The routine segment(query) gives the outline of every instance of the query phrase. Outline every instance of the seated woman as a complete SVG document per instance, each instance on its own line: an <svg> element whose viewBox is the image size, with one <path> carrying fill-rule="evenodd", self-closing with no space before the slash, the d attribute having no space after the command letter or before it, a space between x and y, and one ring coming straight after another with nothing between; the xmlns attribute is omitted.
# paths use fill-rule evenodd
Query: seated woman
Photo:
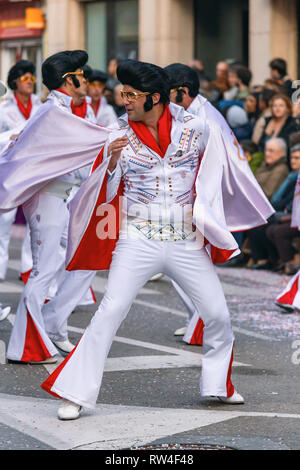
<svg viewBox="0 0 300 470"><path fill-rule="evenodd" d="M291 227L291 216L292 206L297 178L300 167L300 145L291 149L291 160L292 172L290 173L271 198L271 202L276 212L269 221L268 225L262 226L247 232L250 242L252 257L255 263L251 268L254 269L272 269L277 271L281 270L288 274L292 274L297 271L300 258L293 245L293 240L300 235L298 230Z"/></svg>
<svg viewBox="0 0 300 470"><path fill-rule="evenodd" d="M290 134L298 130L298 125L296 119L292 115L293 110L292 105L290 98L283 94L277 94L273 96L270 102L270 107L272 115L265 119L265 126L258 144L261 151L264 151L267 141L272 138L277 137L284 139L288 147L289 144L289 138ZM287 155L289 162L289 151Z"/></svg>

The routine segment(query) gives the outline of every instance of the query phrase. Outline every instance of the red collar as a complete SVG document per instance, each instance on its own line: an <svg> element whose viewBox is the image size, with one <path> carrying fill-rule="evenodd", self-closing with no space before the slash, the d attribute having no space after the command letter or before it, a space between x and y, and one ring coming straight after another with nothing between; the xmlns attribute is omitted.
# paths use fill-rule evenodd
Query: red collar
<svg viewBox="0 0 300 470"><path fill-rule="evenodd" d="M32 109L32 101L30 96L29 101L27 107L25 107L17 96L18 95L14 94L15 99L18 107L20 111L26 120L28 120L30 116Z"/></svg>
<svg viewBox="0 0 300 470"><path fill-rule="evenodd" d="M92 108L95 115L96 116L97 116L101 103L101 98L100 98L97 103L97 104L96 108L93 107L92 102L90 104L91 108Z"/></svg>
<svg viewBox="0 0 300 470"><path fill-rule="evenodd" d="M72 113L75 115L84 119L86 117L87 111L87 102L88 101L84 100L83 104L79 106L75 106L72 101L71 105Z"/></svg>
<svg viewBox="0 0 300 470"><path fill-rule="evenodd" d="M160 155L163 158L171 141L172 116L169 109L169 105L166 105L163 113L158 123L159 145L152 134L146 126L146 125L141 122L135 122L128 120L130 126L140 141Z"/></svg>
<svg viewBox="0 0 300 470"><path fill-rule="evenodd" d="M61 89L57 89L55 90L66 95L70 97L70 95L66 92Z"/></svg>

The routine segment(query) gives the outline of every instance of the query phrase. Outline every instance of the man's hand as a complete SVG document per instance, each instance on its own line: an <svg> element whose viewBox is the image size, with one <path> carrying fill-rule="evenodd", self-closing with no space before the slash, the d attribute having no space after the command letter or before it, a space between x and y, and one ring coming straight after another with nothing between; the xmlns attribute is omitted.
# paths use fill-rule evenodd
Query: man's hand
<svg viewBox="0 0 300 470"><path fill-rule="evenodd" d="M122 137L117 139L111 142L108 148L108 155L110 158L110 162L108 166L108 171L113 172L116 167L118 161L120 157L121 153L123 149L128 143L128 138L124 136Z"/></svg>

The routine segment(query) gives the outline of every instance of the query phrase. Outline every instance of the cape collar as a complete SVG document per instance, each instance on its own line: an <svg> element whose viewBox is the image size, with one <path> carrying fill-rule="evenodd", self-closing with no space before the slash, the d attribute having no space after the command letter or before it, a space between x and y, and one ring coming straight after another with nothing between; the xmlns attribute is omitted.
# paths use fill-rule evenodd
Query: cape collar
<svg viewBox="0 0 300 470"><path fill-rule="evenodd" d="M70 110L71 109L72 97L58 90L53 90L49 93L48 98L48 99L55 98L59 100L59 101L62 105Z"/></svg>

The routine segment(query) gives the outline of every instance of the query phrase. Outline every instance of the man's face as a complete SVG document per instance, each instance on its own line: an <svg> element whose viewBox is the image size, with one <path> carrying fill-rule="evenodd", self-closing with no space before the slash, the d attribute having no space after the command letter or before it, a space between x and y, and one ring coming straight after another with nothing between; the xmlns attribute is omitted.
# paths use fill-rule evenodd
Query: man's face
<svg viewBox="0 0 300 470"><path fill-rule="evenodd" d="M270 165L274 163L281 158L284 157L284 152L276 142L269 142L266 144L265 153L265 159L266 163Z"/></svg>
<svg viewBox="0 0 300 470"><path fill-rule="evenodd" d="M29 72L28 72L16 80L17 91L22 94L27 95L31 95L34 91L34 85L36 81L35 77Z"/></svg>
<svg viewBox="0 0 300 470"><path fill-rule="evenodd" d="M227 78L228 68L228 64L225 62L219 62L216 67L216 74L218 79L223 80Z"/></svg>
<svg viewBox="0 0 300 470"><path fill-rule="evenodd" d="M99 81L94 81L88 84L88 95L95 101L99 101L103 93L105 86L105 84Z"/></svg>
<svg viewBox="0 0 300 470"><path fill-rule="evenodd" d="M281 78L279 72L275 69L270 68L270 74L271 78L275 80L279 80Z"/></svg>
<svg viewBox="0 0 300 470"><path fill-rule="evenodd" d="M228 76L228 83L231 88L232 88L238 85L238 78L236 73L232 71L229 71Z"/></svg>
<svg viewBox="0 0 300 470"><path fill-rule="evenodd" d="M143 121L147 111L144 110L144 105L146 101L146 96L140 95L141 91L133 88L129 85L123 85L122 91L129 94L127 96L122 98L129 120L134 121Z"/></svg>
<svg viewBox="0 0 300 470"><path fill-rule="evenodd" d="M192 100L189 96L189 89L186 87L181 87L181 89L179 90L175 89L171 90L170 95L170 100L171 102L181 106L185 108L183 109L187 109L190 105ZM180 102L176 101L178 94L181 94L182 99Z"/></svg>
<svg viewBox="0 0 300 470"><path fill-rule="evenodd" d="M294 171L296 171L300 169L300 149L299 151L295 151L291 153L290 160L291 169Z"/></svg>
<svg viewBox="0 0 300 470"><path fill-rule="evenodd" d="M81 72L82 72L81 69L77 69L75 74L75 78L76 77L80 84L80 85L77 89L74 84L74 91L77 97L79 98L83 97L82 98L86 96L88 91L87 82L87 81ZM78 74L76 74L77 73L78 71Z"/></svg>

